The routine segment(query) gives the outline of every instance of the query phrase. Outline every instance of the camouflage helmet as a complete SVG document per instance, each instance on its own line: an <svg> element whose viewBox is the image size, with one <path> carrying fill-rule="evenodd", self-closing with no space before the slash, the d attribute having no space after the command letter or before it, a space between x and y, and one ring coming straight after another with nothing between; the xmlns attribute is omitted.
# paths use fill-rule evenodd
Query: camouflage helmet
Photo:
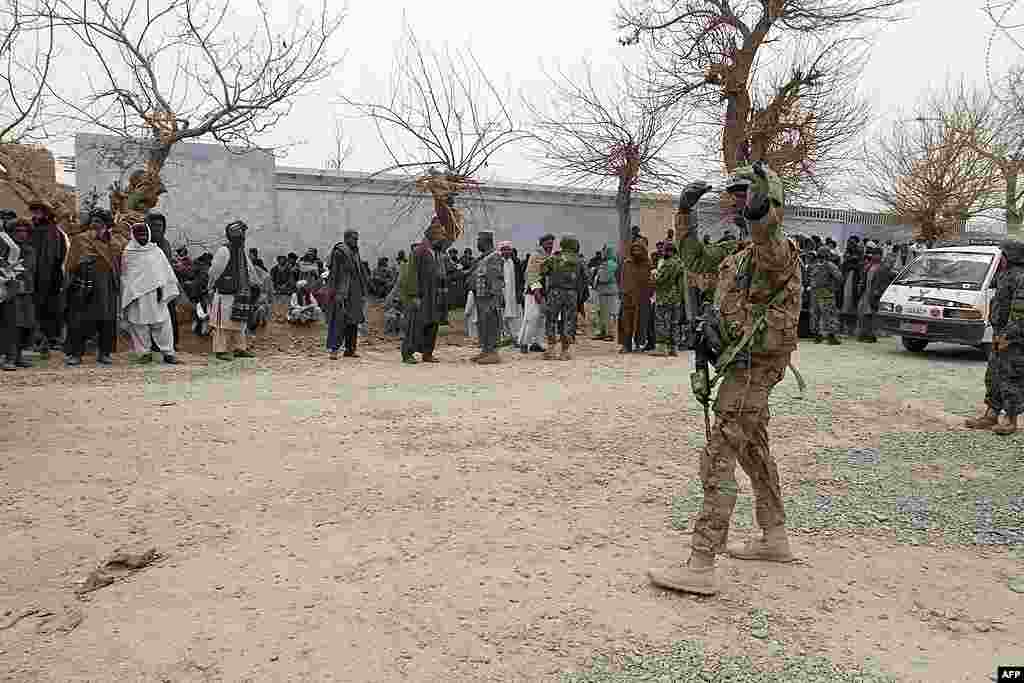
<svg viewBox="0 0 1024 683"><path fill-rule="evenodd" d="M1016 240L1005 240L1000 246L1008 264L1017 265L1024 265L1024 242Z"/></svg>
<svg viewBox="0 0 1024 683"><path fill-rule="evenodd" d="M567 234L562 236L559 242L559 247L562 251L566 252L579 253L580 246L577 237L573 234Z"/></svg>

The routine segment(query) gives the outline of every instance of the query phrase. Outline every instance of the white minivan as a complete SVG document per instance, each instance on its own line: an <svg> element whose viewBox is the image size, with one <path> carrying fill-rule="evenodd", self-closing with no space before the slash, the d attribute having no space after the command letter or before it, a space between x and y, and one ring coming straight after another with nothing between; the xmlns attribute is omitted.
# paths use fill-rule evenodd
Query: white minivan
<svg viewBox="0 0 1024 683"><path fill-rule="evenodd" d="M965 345L986 349L992 344L992 329L989 323L989 307L995 292L995 274L1001 259L999 246L979 246L937 247L924 252L904 268L882 296L877 317L879 327L902 337L903 347L914 352L922 352L931 341Z"/></svg>

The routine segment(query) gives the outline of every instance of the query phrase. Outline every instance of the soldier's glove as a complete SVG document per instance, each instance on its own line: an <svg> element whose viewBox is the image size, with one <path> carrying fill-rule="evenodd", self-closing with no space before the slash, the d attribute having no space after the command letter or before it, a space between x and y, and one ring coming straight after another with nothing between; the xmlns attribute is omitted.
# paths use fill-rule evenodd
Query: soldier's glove
<svg viewBox="0 0 1024 683"><path fill-rule="evenodd" d="M743 217L750 221L759 221L767 215L771 207L769 196L759 191L755 191L743 212Z"/></svg>
<svg viewBox="0 0 1024 683"><path fill-rule="evenodd" d="M703 405L707 405L710 399L710 387L709 374L707 369L702 369L691 373L691 389L697 401Z"/></svg>
<svg viewBox="0 0 1024 683"><path fill-rule="evenodd" d="M695 206L703 195L712 189L711 185L702 181L696 181L685 186L680 195L679 210L688 210Z"/></svg>
<svg viewBox="0 0 1024 683"><path fill-rule="evenodd" d="M993 350L999 353L1005 352L1009 350L1009 345L1007 337L1001 335L993 337L993 342L992 346Z"/></svg>

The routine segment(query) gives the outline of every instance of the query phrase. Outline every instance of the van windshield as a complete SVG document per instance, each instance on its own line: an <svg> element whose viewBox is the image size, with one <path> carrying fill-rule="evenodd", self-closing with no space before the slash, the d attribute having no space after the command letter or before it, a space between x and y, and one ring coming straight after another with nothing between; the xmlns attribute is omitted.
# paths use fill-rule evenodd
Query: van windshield
<svg viewBox="0 0 1024 683"><path fill-rule="evenodd" d="M958 289L980 290L993 260L993 254L933 251L923 254L908 266L894 284L902 285L930 287L950 287Z"/></svg>

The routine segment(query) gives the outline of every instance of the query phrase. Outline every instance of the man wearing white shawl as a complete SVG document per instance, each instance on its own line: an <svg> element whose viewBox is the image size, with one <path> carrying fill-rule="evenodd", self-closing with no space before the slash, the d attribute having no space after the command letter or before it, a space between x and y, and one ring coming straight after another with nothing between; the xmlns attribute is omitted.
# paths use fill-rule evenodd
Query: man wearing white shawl
<svg viewBox="0 0 1024 683"><path fill-rule="evenodd" d="M150 239L149 227L142 223L132 225L132 239L125 248L122 256L121 279L121 303L124 319L128 322L133 351L139 354L138 362L149 362L153 359L150 353L151 343L155 343L162 353L164 362L170 364L177 364L173 340L173 331L168 303L179 295L177 278L163 250Z"/></svg>
<svg viewBox="0 0 1024 683"><path fill-rule="evenodd" d="M513 259L513 247L510 241L499 242L498 248L503 261L504 285L504 297L503 324L505 333L518 345L523 312L517 297L516 285L517 281L516 274L516 265Z"/></svg>

